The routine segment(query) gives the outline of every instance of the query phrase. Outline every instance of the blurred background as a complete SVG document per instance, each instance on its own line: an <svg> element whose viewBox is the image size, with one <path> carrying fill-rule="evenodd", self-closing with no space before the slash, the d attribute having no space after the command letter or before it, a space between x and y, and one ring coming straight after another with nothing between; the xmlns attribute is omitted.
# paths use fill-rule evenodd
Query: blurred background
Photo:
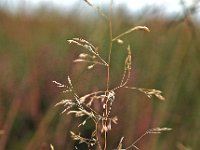
<svg viewBox="0 0 200 150"><path fill-rule="evenodd" d="M107 22L82 0L73 1L27 0L0 0L0 150L20 150L24 149L33 150L39 149L46 150L50 149L50 144L54 145L55 150L73 149L77 143L72 140L69 133L71 130L77 133L81 130L86 136L92 127L88 124L83 128L77 130L76 126L79 121L71 115L59 115L63 108L53 106L67 95L61 94L62 89L58 88L51 82L55 80L62 83L67 83L67 76L70 76L77 92L80 96L95 91L104 89L106 70L100 66L87 71L87 64L77 64L72 62L81 53L86 52L81 48L67 43L67 39L78 37L88 40L100 49L101 56L107 60L109 38ZM114 125L112 130L108 135L108 149L116 148L121 138L124 137L123 146L127 147L149 128L158 127L171 127L172 131L156 135L148 135L137 144L138 148L152 150L199 150L200 128L200 11L199 0L151 1L144 0L141 2L129 0L124 1L114 0L113 9L113 35L115 36L137 25L144 25L150 28L151 32L136 31L122 38L124 42L123 46L114 42L111 60L111 87L117 86L120 82L123 71L127 45L130 44L133 56L133 66L131 78L129 85L133 86L158 89L163 91L166 101L160 101L154 97L151 101L140 92L120 89L116 94L116 100L113 106L112 116L118 115L119 120L118 125ZM108 1L98 1L92 0L93 4L100 7L106 13L109 6ZM85 149L84 145L79 149Z"/></svg>

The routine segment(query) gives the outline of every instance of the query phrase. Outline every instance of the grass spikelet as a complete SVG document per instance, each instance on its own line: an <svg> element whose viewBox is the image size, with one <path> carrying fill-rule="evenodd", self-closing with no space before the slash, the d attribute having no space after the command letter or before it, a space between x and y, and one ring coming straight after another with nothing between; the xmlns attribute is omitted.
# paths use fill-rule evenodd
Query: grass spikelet
<svg viewBox="0 0 200 150"><path fill-rule="evenodd" d="M53 150L54 150L54 147L51 143L50 145L50 149Z"/></svg>
<svg viewBox="0 0 200 150"><path fill-rule="evenodd" d="M131 57L131 53L130 44L127 49L128 54L127 55L126 60L125 58L125 63L123 77L121 81L120 87L121 87L125 86L128 82L131 74L131 61L132 61ZM126 81L125 79L126 77Z"/></svg>
<svg viewBox="0 0 200 150"><path fill-rule="evenodd" d="M145 26L137 26L135 27L130 29L124 32L112 39L112 41L115 41L126 35L131 33L132 32L136 30L142 30L148 32L150 32L149 28Z"/></svg>
<svg viewBox="0 0 200 150"><path fill-rule="evenodd" d="M135 90L137 90L143 93L150 99L153 97L151 96L155 96L156 97L160 100L164 101L166 99L161 95L162 93L162 91L154 89L139 88L135 87L130 87L126 86L125 88Z"/></svg>
<svg viewBox="0 0 200 150"><path fill-rule="evenodd" d="M120 141L117 147L117 150L122 150L122 143L124 138L123 136L120 140Z"/></svg>
<svg viewBox="0 0 200 150"><path fill-rule="evenodd" d="M147 132L151 134L159 134L164 131L171 131L173 129L164 127L163 128L157 127L158 128L153 128L148 130Z"/></svg>

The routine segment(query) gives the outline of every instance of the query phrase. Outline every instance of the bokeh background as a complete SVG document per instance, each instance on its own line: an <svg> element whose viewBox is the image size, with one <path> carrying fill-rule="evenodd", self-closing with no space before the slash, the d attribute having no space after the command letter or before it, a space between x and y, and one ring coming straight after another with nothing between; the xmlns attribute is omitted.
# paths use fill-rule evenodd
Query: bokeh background
<svg viewBox="0 0 200 150"><path fill-rule="evenodd" d="M80 121L76 119L71 115L59 115L63 108L53 106L59 101L67 95L60 94L62 90L58 88L51 82L55 80L62 83L67 83L67 75L71 77L75 88L78 94L82 95L105 88L105 81L106 70L101 67L97 67L91 70L87 70L87 64L76 64L72 61L77 58L80 53L85 52L82 48L68 44L67 39L78 37L85 39L89 41L98 47L103 58L107 59L109 39L107 24L94 10L83 1L79 1L72 7L65 11L61 11L45 4L32 11L25 5L21 5L18 11L5 7L1 2L0 11L0 150L19 150L26 149L31 150L42 149L46 150L50 149L50 144L54 145L55 150L74 149L75 142L71 139L69 131L73 131L77 133L80 130L87 135L92 127L88 124L82 129L77 129L75 125ZM133 57L133 67L131 79L129 85L139 87L161 89L166 99L164 102L154 98L150 100L143 94L136 91L126 90L119 90L116 96L116 100L113 106L112 116L117 115L119 119L118 125L114 125L112 130L108 135L108 149L116 148L122 136L124 139L123 144L126 148L136 139L149 128L158 127L169 127L174 129L172 131L163 133L158 135L148 135L137 144L138 148L152 150L199 150L200 134L200 32L199 8L198 1L194 1L193 5L185 6L183 2L180 5L182 13L166 14L163 8L155 7L145 7L139 11L131 11L124 5L118 5L113 7L113 34L117 35L137 25L144 25L150 28L151 32L147 33L142 31L137 31L126 36L122 39L126 42L122 45L114 43L113 51L111 59L112 70L111 77L111 87L115 87L119 84L123 71L124 60L126 56L126 48L129 43L131 45ZM106 12L107 6L101 8ZM85 149L84 146L79 149Z"/></svg>

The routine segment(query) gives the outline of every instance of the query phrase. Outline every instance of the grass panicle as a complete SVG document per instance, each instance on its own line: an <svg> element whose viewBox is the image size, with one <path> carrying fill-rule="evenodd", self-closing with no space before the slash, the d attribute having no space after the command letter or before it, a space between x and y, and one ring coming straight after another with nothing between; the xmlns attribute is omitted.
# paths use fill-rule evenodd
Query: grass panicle
<svg viewBox="0 0 200 150"><path fill-rule="evenodd" d="M126 58L124 62L124 71L119 85L112 89L110 89L110 67L112 48L112 43L116 41L121 44L125 43L120 39L124 36L134 31L138 30L142 30L147 32L151 31L145 26L137 26L126 31L113 38L112 27L112 19L111 21L112 13L112 2L111 0L109 16L105 14L100 8L95 6L88 0L84 0L87 4L93 8L102 16L106 19L108 24L110 41L109 44L109 48L108 61L104 60L98 50L98 48L86 40L79 38L74 38L67 41L71 44L74 44L85 49L87 52L80 53L77 59L74 60L75 63L88 63L88 69L92 69L97 65L103 65L107 70L106 85L107 85L105 89L100 91L90 92L82 96L76 93L75 89L69 76L68 77L68 83L69 84L65 85L56 81L52 81L60 88L64 88L63 92L72 94L74 98L69 98L63 99L54 106L62 105L64 108L63 113L67 112L68 116L71 114L78 118L82 118L82 122L77 126L79 127L87 125L88 121L92 120L94 126L95 126L94 130L91 135L90 138L86 138L81 135L81 133L76 134L72 131L70 132L73 140L78 141L79 144L84 143L90 148L97 146L98 149L107 149L107 140L108 132L112 129L112 125L118 123L118 119L116 115L111 116L112 107L115 100L117 90L122 88L127 89L136 90L141 92L145 94L150 99L154 96L161 100L166 100L161 94L163 93L160 90L132 87L127 86L128 82L131 77L132 63L132 54L130 45L127 45L127 54ZM125 150L132 149L132 148L139 149L136 145L142 138L148 134L158 134L165 131L170 131L172 128L153 128L148 130L132 143L129 147L125 148ZM122 150L123 148L122 142L126 138L122 137L117 147L117 150ZM94 106L95 101L98 101L102 108L101 110L97 110Z"/></svg>

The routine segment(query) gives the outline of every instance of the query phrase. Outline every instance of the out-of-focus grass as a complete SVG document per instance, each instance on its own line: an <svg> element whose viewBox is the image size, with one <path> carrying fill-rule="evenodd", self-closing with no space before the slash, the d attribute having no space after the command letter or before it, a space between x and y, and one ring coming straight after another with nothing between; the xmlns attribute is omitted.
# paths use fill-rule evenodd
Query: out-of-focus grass
<svg viewBox="0 0 200 150"><path fill-rule="evenodd" d="M17 16L11 16L5 12L0 12L0 122L0 129L5 130L4 134L0 135L0 149L35 149L42 148L47 149L50 143L54 144L55 149L72 149L73 142L71 140L69 133L76 121L71 120L70 116L58 115L60 111L52 106L59 100L62 95L58 95L59 91L51 81L55 80L65 82L68 74L73 79L75 87L80 94L86 93L90 90L100 89L105 87L104 75L105 71L100 67L95 71L91 70L87 71L84 69L85 65L72 64L72 60L77 57L80 51L78 47L68 45L66 40L74 37L78 37L86 39L98 46L102 55L106 57L108 45L108 31L106 25L102 19L79 19L74 16L61 16L53 13L49 14L40 14L35 16L29 17L21 15ZM150 101L143 95L135 91L122 90L117 93L117 99L113 107L113 115L118 114L120 123L112 128L114 129L110 132L108 141L110 149L116 147L121 137L124 136L124 145L128 146L141 134L151 127L164 126L173 128L173 131L159 135L148 136L138 144L141 149L177 149L177 142L194 149L198 149L198 143L200 135L200 91L200 72L199 68L200 60L200 54L199 39L200 35L199 24L189 25L187 20L177 21L169 19L154 18L143 21L143 25L148 26L151 30L150 34L138 32L132 33L124 38L127 44L130 43L133 52L133 68L131 84L135 86L149 88L156 88L162 90L166 98L166 102L161 102L154 99ZM120 80L123 70L123 65L126 50L126 46L114 44L112 59L112 63L111 86L116 86ZM122 14L119 21L119 16L114 16L114 34L116 35L138 24L136 21L129 19L130 15Z"/></svg>

